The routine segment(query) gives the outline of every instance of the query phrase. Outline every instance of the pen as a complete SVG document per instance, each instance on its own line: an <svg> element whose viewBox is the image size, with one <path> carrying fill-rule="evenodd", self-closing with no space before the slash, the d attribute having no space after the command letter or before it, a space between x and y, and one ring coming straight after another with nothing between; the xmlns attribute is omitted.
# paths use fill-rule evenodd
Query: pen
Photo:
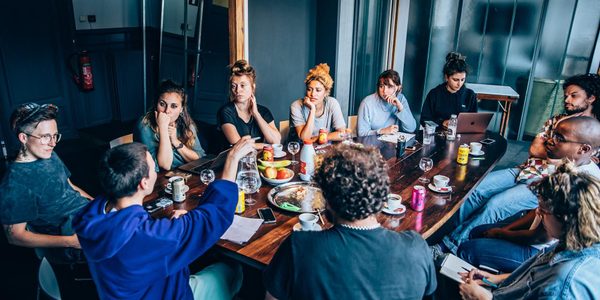
<svg viewBox="0 0 600 300"><path fill-rule="evenodd" d="M251 139L255 141L259 140L260 139L262 138L260 137L252 137ZM232 147L235 145L231 144L228 146Z"/></svg>
<svg viewBox="0 0 600 300"><path fill-rule="evenodd" d="M475 274L474 279L481 279L483 283L494 288L498 288L498 285L490 281L485 277L478 274ZM465 270L465 271L470 272L470 270L464 267L461 268Z"/></svg>

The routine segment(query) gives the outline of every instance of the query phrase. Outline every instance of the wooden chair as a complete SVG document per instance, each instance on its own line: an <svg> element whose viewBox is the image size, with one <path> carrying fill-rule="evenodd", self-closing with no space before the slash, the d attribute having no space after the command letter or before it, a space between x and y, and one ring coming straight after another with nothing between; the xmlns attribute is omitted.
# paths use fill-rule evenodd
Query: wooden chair
<svg viewBox="0 0 600 300"><path fill-rule="evenodd" d="M357 115L351 115L353 116L348 116L348 128L351 130L352 136L358 136L357 127Z"/></svg>
<svg viewBox="0 0 600 300"><path fill-rule="evenodd" d="M289 125L289 120L284 120L286 121L280 121L279 125L279 129L281 136L281 144L285 144L287 141L289 133L290 128Z"/></svg>
<svg viewBox="0 0 600 300"><path fill-rule="evenodd" d="M119 145L123 144L132 143L133 141L133 134L128 134L115 139L114 139L109 142L110 148L113 148Z"/></svg>

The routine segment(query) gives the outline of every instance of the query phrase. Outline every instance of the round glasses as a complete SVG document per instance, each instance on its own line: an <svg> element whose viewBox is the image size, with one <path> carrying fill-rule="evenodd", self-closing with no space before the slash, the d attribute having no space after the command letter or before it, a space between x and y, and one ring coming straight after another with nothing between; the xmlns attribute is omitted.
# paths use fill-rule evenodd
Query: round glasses
<svg viewBox="0 0 600 300"><path fill-rule="evenodd" d="M40 136L36 136L31 134L25 133L27 136L35 138L40 140L41 144L46 145L50 143L50 141L54 141L54 143L58 143L61 140L62 134L59 133L51 135L52 134L45 134Z"/></svg>

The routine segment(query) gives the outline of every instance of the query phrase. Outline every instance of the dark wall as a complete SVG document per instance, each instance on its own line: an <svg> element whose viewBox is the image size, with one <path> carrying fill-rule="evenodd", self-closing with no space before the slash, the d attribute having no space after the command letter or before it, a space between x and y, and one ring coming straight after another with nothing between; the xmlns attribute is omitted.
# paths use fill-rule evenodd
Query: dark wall
<svg viewBox="0 0 600 300"><path fill-rule="evenodd" d="M315 55L315 64L320 63L326 63L331 67L330 75L335 79L336 67L337 36L338 16L338 0L320 0L316 2L317 7L316 8L316 32Z"/></svg>
<svg viewBox="0 0 600 300"><path fill-rule="evenodd" d="M257 70L256 96L259 104L269 107L277 122L288 119L290 105L293 101L302 97L305 92L304 79L307 72L315 64L316 8L316 0L302 1L287 0L281 1L253 0L248 2L249 61Z"/></svg>

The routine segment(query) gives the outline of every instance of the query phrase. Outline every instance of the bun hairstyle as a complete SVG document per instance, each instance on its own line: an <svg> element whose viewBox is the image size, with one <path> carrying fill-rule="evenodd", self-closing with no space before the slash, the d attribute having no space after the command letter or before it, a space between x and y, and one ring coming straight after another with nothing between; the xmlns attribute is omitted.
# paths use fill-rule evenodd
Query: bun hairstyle
<svg viewBox="0 0 600 300"><path fill-rule="evenodd" d="M329 74L330 68L326 63L321 63L310 69L304 81L307 87L312 81L316 80L320 82L325 88L328 93L333 86L333 80Z"/></svg>
<svg viewBox="0 0 600 300"><path fill-rule="evenodd" d="M449 52L446 57L446 61L443 68L443 72L445 76L450 76L456 73L468 73L468 66L466 62L466 57L457 52Z"/></svg>
<svg viewBox="0 0 600 300"><path fill-rule="evenodd" d="M565 159L562 164L558 166L555 173L543 179L531 189L539 196L540 201L562 225L562 232L559 238L561 244L569 250L580 250L591 246L596 243L600 242L600 201L600 181L587 173L583 172L579 172L574 164Z"/></svg>
<svg viewBox="0 0 600 300"><path fill-rule="evenodd" d="M246 75L247 76L251 79L251 83L255 85L256 79L256 73L254 68L245 60L239 60L234 63L234 64L230 66L230 81L231 83L231 79L235 76L242 76Z"/></svg>

